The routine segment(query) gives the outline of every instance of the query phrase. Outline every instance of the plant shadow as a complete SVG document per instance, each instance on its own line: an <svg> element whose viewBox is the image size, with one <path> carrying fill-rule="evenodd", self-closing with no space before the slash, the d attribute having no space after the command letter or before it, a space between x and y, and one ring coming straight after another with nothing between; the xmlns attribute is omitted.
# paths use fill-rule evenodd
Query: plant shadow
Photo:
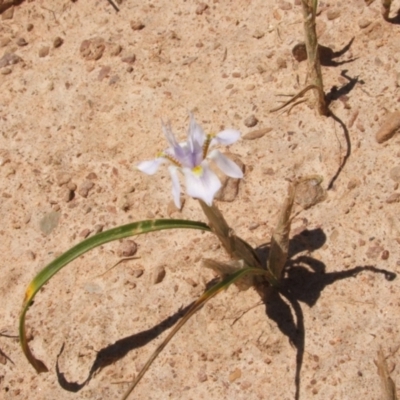
<svg viewBox="0 0 400 400"><path fill-rule="evenodd" d="M60 371L59 363L59 359L64 350L64 343L57 357L56 368L56 372L59 384L64 389L71 392L78 392L97 374L104 368L114 363L123 358L131 351L144 346L159 336L160 334L174 325L183 317L193 304L193 302L187 306L178 310L177 312L160 322L160 323L149 329L118 340L114 343L105 347L98 352L87 377L82 383L68 381L64 373Z"/></svg>
<svg viewBox="0 0 400 400"><path fill-rule="evenodd" d="M342 49L336 52L331 49L330 47L324 46L319 43L318 48L320 58L320 62L322 66L329 66L334 67L342 65L354 61L358 58L354 58L344 61L336 61L333 59L340 57L348 51L349 51L354 40L354 36Z"/></svg>
<svg viewBox="0 0 400 400"><path fill-rule="evenodd" d="M296 359L295 383L296 389L295 399L299 400L300 388L300 376L305 348L305 334L304 319L300 303L304 303L311 307L316 303L325 287L339 280L354 277L362 271L367 271L384 274L386 279L393 280L397 274L370 266L357 267L344 271L327 273L325 265L321 262L309 256L301 255L295 258L297 254L307 251L311 252L321 247L326 242L326 236L322 229L306 230L290 239L289 256L281 287L279 291L269 286L264 288L261 294L265 305L266 315L275 322L282 333L287 336L290 342L297 350ZM175 324L189 310L193 302L164 320L150 329L132 335L121 339L112 344L105 347L98 352L87 377L82 383L68 381L64 373L60 370L59 359L64 349L64 344L57 357L56 372L59 384L64 389L71 392L78 392L98 373L104 368L123 358L131 351L146 345ZM261 260L265 262L268 257L269 245L258 247L257 252Z"/></svg>
<svg viewBox="0 0 400 400"><path fill-rule="evenodd" d="M301 370L305 348L305 333L304 318L300 303L304 303L311 307L315 305L325 287L343 279L355 277L360 273L364 271L383 274L386 280L395 280L396 274L392 272L372 266L359 266L343 271L327 273L325 264L309 256L304 255L294 256L305 251L310 252L319 248L325 243L326 239L325 233L320 229L310 230L305 230L292 238L290 242L288 262L285 269L281 287L277 290L269 286L265 290L263 297L266 315L275 322L282 333L287 336L290 342L297 350L296 359L295 384L296 389L295 396L296 400L300 399ZM263 258L268 257L265 253Z"/></svg>

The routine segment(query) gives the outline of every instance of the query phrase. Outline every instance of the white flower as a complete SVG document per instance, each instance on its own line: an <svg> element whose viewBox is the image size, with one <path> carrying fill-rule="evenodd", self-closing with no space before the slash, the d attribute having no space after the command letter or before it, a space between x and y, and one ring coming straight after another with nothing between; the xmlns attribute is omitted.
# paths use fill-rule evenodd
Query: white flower
<svg viewBox="0 0 400 400"><path fill-rule="evenodd" d="M220 144L229 145L237 141L240 136L240 132L232 129L226 129L215 135L206 135L203 130L196 122L191 114L187 137L187 141L182 143L178 143L173 133L169 124L166 125L162 124L164 133L170 146L167 150L160 152L154 160L146 161L139 163L137 167L139 170L150 175L154 174L158 169L160 165L166 162L170 164L168 168L172 179L172 192L175 204L177 208L181 209L180 196L180 185L178 175L178 169L184 174L187 193L192 197L203 200L207 205L211 206L216 192L221 188L221 183L218 177L209 167L209 160L214 161L221 171L230 177L237 178L243 178L243 173L239 166L221 153L216 149L209 151L215 144Z"/></svg>

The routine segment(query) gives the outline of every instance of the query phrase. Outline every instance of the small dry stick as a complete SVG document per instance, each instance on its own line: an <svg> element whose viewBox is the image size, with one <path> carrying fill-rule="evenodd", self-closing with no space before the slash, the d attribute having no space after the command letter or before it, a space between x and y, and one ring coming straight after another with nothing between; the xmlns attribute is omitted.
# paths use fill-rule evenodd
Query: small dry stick
<svg viewBox="0 0 400 400"><path fill-rule="evenodd" d="M309 79L312 85L316 86L316 100L319 114L327 116L329 112L325 97L320 95L324 93L323 86L323 82L321 70L317 36L316 31L316 13L318 0L302 0L304 23L305 39L309 71Z"/></svg>
<svg viewBox="0 0 400 400"><path fill-rule="evenodd" d="M104 272L96 276L96 277L100 277L103 276L120 264L120 263L125 262L131 260L140 259L140 257L137 257L133 256L131 257L121 258L120 260L111 267Z"/></svg>
<svg viewBox="0 0 400 400"><path fill-rule="evenodd" d="M322 89L318 86L312 84L310 85L309 85L303 89L297 94L289 100L283 104L277 107L270 110L268 111L273 112L275 112L280 110L284 108L295 101L296 100L304 96L306 92L312 89L313 89L317 90L319 98L320 100L321 96L323 99L325 96Z"/></svg>
<svg viewBox="0 0 400 400"><path fill-rule="evenodd" d="M117 12L119 12L119 9L116 5L112 0L107 0L112 6L115 10Z"/></svg>

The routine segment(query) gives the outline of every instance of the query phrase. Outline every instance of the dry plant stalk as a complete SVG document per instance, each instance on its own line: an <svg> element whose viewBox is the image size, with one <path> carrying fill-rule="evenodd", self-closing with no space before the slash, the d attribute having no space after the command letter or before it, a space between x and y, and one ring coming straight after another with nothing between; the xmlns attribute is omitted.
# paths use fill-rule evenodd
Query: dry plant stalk
<svg viewBox="0 0 400 400"><path fill-rule="evenodd" d="M381 0L382 5L382 9L381 11L383 18L387 21L389 21L389 16L392 0Z"/></svg>
<svg viewBox="0 0 400 400"><path fill-rule="evenodd" d="M378 351L378 359L373 361L377 367L378 371L378 375L380 376L382 385L383 395L382 400L397 400L396 386L393 380L390 375L387 364L386 359L382 350L382 347Z"/></svg>
<svg viewBox="0 0 400 400"><path fill-rule="evenodd" d="M318 0L302 0L303 15L304 19L305 41L307 53L309 81L313 86L316 93L316 101L319 114L327 116L329 112L324 93L320 61L318 49L318 43L316 31L316 13Z"/></svg>
<svg viewBox="0 0 400 400"><path fill-rule="evenodd" d="M295 196L296 187L291 182L289 185L288 194L281 209L278 222L271 239L271 246L267 265L267 269L276 281L278 285L282 277L283 270L287 260L289 245L289 239L292 217L291 217Z"/></svg>

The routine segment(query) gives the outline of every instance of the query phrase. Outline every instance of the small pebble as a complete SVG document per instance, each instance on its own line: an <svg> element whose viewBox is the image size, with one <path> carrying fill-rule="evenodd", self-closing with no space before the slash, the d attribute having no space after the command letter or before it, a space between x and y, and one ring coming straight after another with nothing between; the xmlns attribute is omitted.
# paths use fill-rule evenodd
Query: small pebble
<svg viewBox="0 0 400 400"><path fill-rule="evenodd" d="M382 143L388 140L394 136L396 132L400 132L400 111L396 111L387 115L383 123L376 134L376 140L378 143Z"/></svg>
<svg viewBox="0 0 400 400"><path fill-rule="evenodd" d="M243 138L245 140L253 140L258 139L262 137L266 134L273 130L272 126L268 128L258 129L259 130L252 131L244 135Z"/></svg>
<svg viewBox="0 0 400 400"><path fill-rule="evenodd" d="M166 272L164 267L162 266L158 266L153 270L151 278L151 283L153 284L157 284L162 282L166 275Z"/></svg>
<svg viewBox="0 0 400 400"><path fill-rule="evenodd" d="M101 82L104 78L108 77L111 71L111 67L108 65L103 66L105 67L101 67L101 69L97 78L97 80Z"/></svg>
<svg viewBox="0 0 400 400"><path fill-rule="evenodd" d="M18 39L16 43L17 43L18 46L22 47L27 45L28 44L25 39L21 37L21 38Z"/></svg>
<svg viewBox="0 0 400 400"><path fill-rule="evenodd" d="M58 225L60 216L60 212L53 211L44 215L42 219L40 220L39 225L41 230L45 235L49 235L53 230Z"/></svg>
<svg viewBox="0 0 400 400"><path fill-rule="evenodd" d="M325 200L327 194L325 189L321 185L323 180L321 176L316 175L303 178L300 182L296 184L295 202L300 205L305 209L311 208L313 206Z"/></svg>
<svg viewBox="0 0 400 400"><path fill-rule="evenodd" d="M133 64L135 62L136 58L135 54L132 54L132 55L122 58L122 62L128 63L129 64Z"/></svg>
<svg viewBox="0 0 400 400"><path fill-rule="evenodd" d="M29 250L27 250L26 253L27 257L32 261L36 259L36 255L33 251Z"/></svg>
<svg viewBox="0 0 400 400"><path fill-rule="evenodd" d="M138 246L137 245L133 240L125 240L120 246L117 251L118 258L119 257L130 257L134 255L137 251Z"/></svg>
<svg viewBox="0 0 400 400"><path fill-rule="evenodd" d="M3 75L7 75L11 73L12 71L12 69L8 67L1 69L1 74Z"/></svg>
<svg viewBox="0 0 400 400"><path fill-rule="evenodd" d="M327 12L327 18L328 20L332 20L336 19L340 17L341 13L339 9L329 9Z"/></svg>
<svg viewBox="0 0 400 400"><path fill-rule="evenodd" d="M77 187L77 185L76 184L72 182L68 182L67 187L68 189L72 191L76 191Z"/></svg>
<svg viewBox="0 0 400 400"><path fill-rule="evenodd" d="M268 176L273 176L275 173L274 169L270 167L263 167L262 170L263 174L270 175Z"/></svg>
<svg viewBox="0 0 400 400"><path fill-rule="evenodd" d="M144 272L144 270L142 269L137 269L132 271L132 275L136 278L138 278L142 276Z"/></svg>
<svg viewBox="0 0 400 400"><path fill-rule="evenodd" d="M93 233L95 234L99 233L103 231L104 225L102 224L96 224L93 229Z"/></svg>
<svg viewBox="0 0 400 400"><path fill-rule="evenodd" d="M384 250L381 255L381 259L383 260L387 260L388 259L390 254L388 250Z"/></svg>
<svg viewBox="0 0 400 400"><path fill-rule="evenodd" d="M400 183L400 166L396 166L390 170L390 178L395 181L395 182Z"/></svg>
<svg viewBox="0 0 400 400"><path fill-rule="evenodd" d="M249 225L249 230L253 230L257 229L260 225L258 223L254 222Z"/></svg>
<svg viewBox="0 0 400 400"><path fill-rule="evenodd" d="M97 174L94 172L90 172L86 177L86 179L91 180L97 179Z"/></svg>
<svg viewBox="0 0 400 400"><path fill-rule="evenodd" d="M237 369L234 370L229 376L229 382L233 383L235 381L241 377L242 375L242 374L241 370L237 368Z"/></svg>
<svg viewBox="0 0 400 400"><path fill-rule="evenodd" d="M46 57L49 53L50 48L48 47L50 46L44 46L40 48L38 54L40 58Z"/></svg>
<svg viewBox="0 0 400 400"><path fill-rule="evenodd" d="M359 120L356 124L356 128L361 132L365 132L365 128L363 123L360 121Z"/></svg>
<svg viewBox="0 0 400 400"><path fill-rule="evenodd" d="M83 238L84 238L88 237L91 232L91 230L87 228L85 229L84 230L80 232L79 236Z"/></svg>
<svg viewBox="0 0 400 400"><path fill-rule="evenodd" d="M53 42L53 47L56 48L60 47L63 43L64 42L62 38L60 37L56 37Z"/></svg>
<svg viewBox="0 0 400 400"><path fill-rule="evenodd" d="M347 185L347 189L351 190L357 187L358 185L359 187L360 181L358 179L352 178L354 179L350 179Z"/></svg>
<svg viewBox="0 0 400 400"><path fill-rule="evenodd" d="M201 15L208 9L208 5L205 3L199 3L197 7L195 12L196 12L197 15Z"/></svg>
<svg viewBox="0 0 400 400"><path fill-rule="evenodd" d="M22 60L21 58L14 53L10 53L6 52L0 59L0 68L16 64Z"/></svg>
<svg viewBox="0 0 400 400"><path fill-rule="evenodd" d="M280 1L278 5L278 6L281 10L288 11L292 9L293 7L293 6L290 2L286 1Z"/></svg>
<svg viewBox="0 0 400 400"><path fill-rule="evenodd" d="M112 56L116 56L120 54L122 50L122 48L121 46L117 44L112 44L109 50L109 54Z"/></svg>
<svg viewBox="0 0 400 400"><path fill-rule="evenodd" d="M260 31L257 29L253 34L252 36L257 39L262 39L260 38L264 37L265 33L261 31Z"/></svg>
<svg viewBox="0 0 400 400"><path fill-rule="evenodd" d="M82 183L78 189L78 194L85 198L88 196L90 190L94 187L94 183L91 181L87 180Z"/></svg>
<svg viewBox="0 0 400 400"><path fill-rule="evenodd" d="M372 21L366 18L362 18L358 20L358 26L362 29L364 29L368 27L372 22Z"/></svg>
<svg viewBox="0 0 400 400"><path fill-rule="evenodd" d="M396 203L400 202L400 193L393 193L393 194L389 196L386 200L386 203L390 204L395 203Z"/></svg>
<svg viewBox="0 0 400 400"><path fill-rule="evenodd" d="M131 29L135 31L141 30L146 26L140 21L131 21L130 23Z"/></svg>
<svg viewBox="0 0 400 400"><path fill-rule="evenodd" d="M28 32L32 31L34 27L35 26L31 23L30 22L27 26L27 28L26 28Z"/></svg>
<svg viewBox="0 0 400 400"><path fill-rule="evenodd" d="M259 122L257 118L253 115L252 115L248 117L244 120L244 125L247 127L254 127Z"/></svg>
<svg viewBox="0 0 400 400"><path fill-rule="evenodd" d="M92 60L96 61L100 59L102 56L104 52L105 48L105 41L102 37L97 37L92 39L87 40L83 40L80 46L80 53L82 57L86 60Z"/></svg>
<svg viewBox="0 0 400 400"><path fill-rule="evenodd" d="M132 282L128 280L126 280L124 284L130 287L130 289L135 289L137 286L138 285L134 282Z"/></svg>
<svg viewBox="0 0 400 400"><path fill-rule="evenodd" d="M71 179L71 175L65 172L58 172L56 175L56 181L59 186L61 186L68 183Z"/></svg>
<svg viewBox="0 0 400 400"><path fill-rule="evenodd" d="M89 205L85 205L84 209L83 210L85 214L87 214L91 212L92 211L92 207Z"/></svg>

